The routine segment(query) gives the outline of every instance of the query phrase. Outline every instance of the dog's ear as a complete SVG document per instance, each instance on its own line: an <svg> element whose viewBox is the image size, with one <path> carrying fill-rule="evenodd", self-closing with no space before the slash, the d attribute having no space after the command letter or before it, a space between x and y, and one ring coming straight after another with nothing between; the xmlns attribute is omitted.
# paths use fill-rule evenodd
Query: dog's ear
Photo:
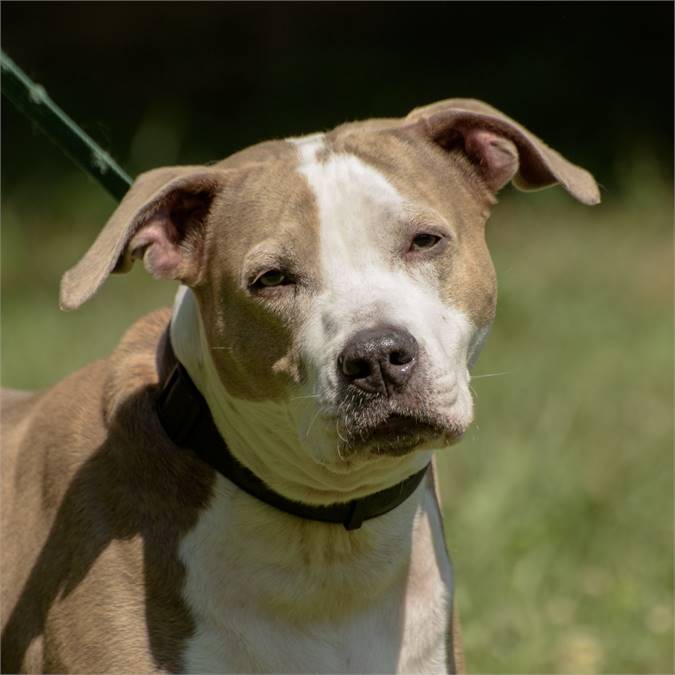
<svg viewBox="0 0 675 675"><path fill-rule="evenodd" d="M494 108L480 101L469 99L448 99L413 110L405 119L406 123L415 123L422 129L423 133L445 149L461 148L476 167L489 189L497 191L511 180L516 187L522 190L535 190L559 183L580 202L591 205L601 202L598 186L590 173L568 161L516 122Z"/></svg>
<svg viewBox="0 0 675 675"><path fill-rule="evenodd" d="M65 310L76 309L93 295L112 272L127 272L136 258L142 258L146 269L157 278L178 279L190 286L197 281L202 249L204 223L214 197L222 185L225 171L204 167L168 167L150 171L138 177L90 248L76 265L62 276L60 292L60 307Z"/></svg>

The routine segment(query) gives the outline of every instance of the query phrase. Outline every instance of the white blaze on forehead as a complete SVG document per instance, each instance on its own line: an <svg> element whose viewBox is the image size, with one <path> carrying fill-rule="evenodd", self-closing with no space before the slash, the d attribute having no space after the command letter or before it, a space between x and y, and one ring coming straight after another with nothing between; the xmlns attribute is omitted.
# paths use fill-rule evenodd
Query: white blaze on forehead
<svg viewBox="0 0 675 675"><path fill-rule="evenodd" d="M392 232L405 214L405 200L382 174L353 155L345 154L332 154L323 162L316 160L316 154L321 147L319 138L299 147L300 171L306 178L315 195L320 229L320 255L323 289L335 299L348 299L350 305L363 305L363 298L350 296L355 290L362 289L365 280L390 283L389 278L394 270L386 258L390 253Z"/></svg>

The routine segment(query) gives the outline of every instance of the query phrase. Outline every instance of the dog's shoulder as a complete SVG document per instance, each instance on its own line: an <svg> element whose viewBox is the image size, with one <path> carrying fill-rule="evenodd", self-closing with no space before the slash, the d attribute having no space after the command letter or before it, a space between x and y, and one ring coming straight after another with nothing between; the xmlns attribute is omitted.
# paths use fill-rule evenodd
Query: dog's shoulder
<svg viewBox="0 0 675 675"><path fill-rule="evenodd" d="M80 441L96 441L109 431L111 422L125 401L156 384L158 379L157 352L171 315L169 308L158 310L136 322L124 335L111 356L90 363L48 388L34 392L4 389L0 391L0 412L2 416L3 446L8 452L18 449L24 438L29 438L34 454L44 441L53 446L57 435L67 441L66 446L81 445Z"/></svg>
<svg viewBox="0 0 675 675"><path fill-rule="evenodd" d="M91 672L97 668L129 672L141 669L180 670L179 638L190 633L191 624L178 595L183 572L177 554L178 539L191 528L210 493L213 474L166 438L154 411L163 346L171 313L163 309L140 320L128 330L110 357L92 363L46 390L32 394L8 394L3 435L3 531L12 533L12 545L3 547L3 664L12 672L31 667L53 668L52 672ZM111 616L115 616L125 640L125 650L114 649L107 641ZM145 603L137 601L136 591L145 587L146 601L156 615L147 620L148 634L136 635L131 627L145 623ZM40 635L48 618L54 645L43 644ZM155 667L147 660L149 654L156 655Z"/></svg>
<svg viewBox="0 0 675 675"><path fill-rule="evenodd" d="M106 371L101 394L107 426L129 399L156 386L163 371L163 343L167 338L171 312L170 308L163 308L141 318L130 327L106 362Z"/></svg>
<svg viewBox="0 0 675 675"><path fill-rule="evenodd" d="M47 389L35 392L3 391L0 401L2 412L3 492L6 505L23 504L32 499L48 512L58 504L71 481L96 454L109 454L111 460L121 450L133 429L144 428L138 419L152 415L151 403L158 379L157 352L170 318L170 309L155 312L135 323L126 333L110 357L92 362Z"/></svg>

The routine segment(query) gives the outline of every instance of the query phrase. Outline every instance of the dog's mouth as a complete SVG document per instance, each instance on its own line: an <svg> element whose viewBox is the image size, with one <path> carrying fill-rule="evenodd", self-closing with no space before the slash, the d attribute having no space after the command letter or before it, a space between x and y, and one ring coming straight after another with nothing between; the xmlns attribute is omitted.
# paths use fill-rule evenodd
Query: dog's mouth
<svg viewBox="0 0 675 675"><path fill-rule="evenodd" d="M389 412L368 415L365 419L351 419L351 424L345 419L347 434L341 434L342 450L347 454L365 454L399 456L423 447L429 447L434 442L444 447L459 440L465 429L421 412L398 411L394 410Z"/></svg>
<svg viewBox="0 0 675 675"><path fill-rule="evenodd" d="M373 454L380 454L399 455L404 454L425 443L442 435L442 431L436 425L418 419L413 416L393 413L362 436L364 446L368 446Z"/></svg>

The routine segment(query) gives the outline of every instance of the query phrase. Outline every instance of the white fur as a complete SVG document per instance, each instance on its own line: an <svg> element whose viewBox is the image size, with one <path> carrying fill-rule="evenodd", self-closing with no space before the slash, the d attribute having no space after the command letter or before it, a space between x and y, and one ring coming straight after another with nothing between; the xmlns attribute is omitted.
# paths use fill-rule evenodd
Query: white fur
<svg viewBox="0 0 675 675"><path fill-rule="evenodd" d="M338 526L304 522L281 513L241 493L222 477L218 477L212 502L192 532L181 542L181 557L186 567L185 595L198 628L185 653L185 672L446 673L446 632L450 598L444 589L451 588L451 573L438 535L440 525L431 494L423 484L414 497L389 514L365 523L358 532L350 533Z"/></svg>

